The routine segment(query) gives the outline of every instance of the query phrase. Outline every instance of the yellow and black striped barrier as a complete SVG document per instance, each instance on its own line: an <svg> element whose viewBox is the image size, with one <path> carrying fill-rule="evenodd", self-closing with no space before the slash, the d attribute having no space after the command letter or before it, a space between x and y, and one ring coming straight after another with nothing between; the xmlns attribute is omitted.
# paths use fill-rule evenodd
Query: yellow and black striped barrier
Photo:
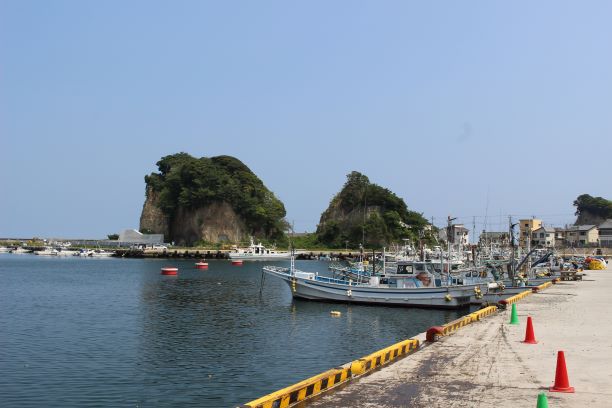
<svg viewBox="0 0 612 408"><path fill-rule="evenodd" d="M332 388L337 385L346 381L351 378L350 368L341 367L332 369L265 396L247 403L243 407L260 408L285 408L310 397Z"/></svg>
<svg viewBox="0 0 612 408"><path fill-rule="evenodd" d="M489 306L484 308L441 326L435 326L430 328L426 333L426 340L429 342L434 342L440 337L449 335L456 331L460 328L472 323L497 312L497 306Z"/></svg>
<svg viewBox="0 0 612 408"><path fill-rule="evenodd" d="M532 292L535 293L539 292L539 291L547 288L553 285L553 281L549 281L542 284L532 288Z"/></svg>
<svg viewBox="0 0 612 408"><path fill-rule="evenodd" d="M415 339L408 339L368 355L342 367L335 368L315 376L309 378L300 382L247 403L242 407L261 408L285 408L295 404L315 395L319 394L353 378L357 377L375 369L394 360L411 353L419 348L419 340Z"/></svg>
<svg viewBox="0 0 612 408"><path fill-rule="evenodd" d="M428 342L432 342L436 341L438 337L447 336L460 328L465 326L471 323L472 319L469 315L463 317L450 322L442 326L434 326L427 330L426 335L426 339Z"/></svg>
<svg viewBox="0 0 612 408"><path fill-rule="evenodd" d="M499 301L499 304L506 305L518 302L520 300L532 294L532 290L527 290L508 298Z"/></svg>
<svg viewBox="0 0 612 408"><path fill-rule="evenodd" d="M480 319L495 313L497 312L497 306L489 306L487 307L479 310L468 315L469 316L471 317L471 322L479 321Z"/></svg>
<svg viewBox="0 0 612 408"><path fill-rule="evenodd" d="M375 369L391 361L408 354L418 349L419 345L419 340L415 339L408 339L383 349L357 360L353 361L350 366L352 377L358 376Z"/></svg>

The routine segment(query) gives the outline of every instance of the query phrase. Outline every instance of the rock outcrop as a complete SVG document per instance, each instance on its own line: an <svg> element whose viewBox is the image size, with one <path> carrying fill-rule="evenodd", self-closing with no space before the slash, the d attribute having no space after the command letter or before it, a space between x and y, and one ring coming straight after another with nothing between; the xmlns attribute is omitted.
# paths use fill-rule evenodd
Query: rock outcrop
<svg viewBox="0 0 612 408"><path fill-rule="evenodd" d="M576 208L576 213L577 217L575 225L597 225L612 217L612 201L606 199L601 197L594 197L587 194L582 194L575 200L573 204Z"/></svg>
<svg viewBox="0 0 612 408"><path fill-rule="evenodd" d="M159 173L153 173L145 177L146 187L146 198L140 219L140 230L144 232L165 234L165 241L181 245L190 245L202 241L210 243L229 242L240 242L254 236L260 239L278 239L282 237L286 226L284 205L263 184L259 178L237 159L227 156L196 159L184 153L163 157L158 163Z"/></svg>
<svg viewBox="0 0 612 408"><path fill-rule="evenodd" d="M316 234L318 241L328 246L334 247L355 246L359 244L371 247L379 247L406 239L415 239L427 223L420 213L408 210L405 201L387 189L369 182L367 177L357 172L353 172L347 176L347 181L340 192L332 199L328 208L322 213Z"/></svg>

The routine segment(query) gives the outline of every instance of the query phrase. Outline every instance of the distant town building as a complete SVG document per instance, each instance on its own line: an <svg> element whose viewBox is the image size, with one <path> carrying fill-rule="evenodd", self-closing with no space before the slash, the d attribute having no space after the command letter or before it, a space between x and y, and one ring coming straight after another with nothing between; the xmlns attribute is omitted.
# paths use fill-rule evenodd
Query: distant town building
<svg viewBox="0 0 612 408"><path fill-rule="evenodd" d="M565 228L555 227L555 246L560 247L564 246L566 243L566 232L567 232Z"/></svg>
<svg viewBox="0 0 612 408"><path fill-rule="evenodd" d="M455 224L450 227L451 232L450 243L465 246L469 245L469 229L465 228L463 224ZM446 241L448 233L448 228L441 228L439 231L439 239Z"/></svg>
<svg viewBox="0 0 612 408"><path fill-rule="evenodd" d="M531 232L531 245L534 247L539 247L550 248L555 246L555 229L550 227L545 227L543 226Z"/></svg>
<svg viewBox="0 0 612 408"><path fill-rule="evenodd" d="M164 239L164 234L144 234L134 229L127 229L122 231L119 235L118 241L122 243L138 245L147 245L162 244Z"/></svg>
<svg viewBox="0 0 612 408"><path fill-rule="evenodd" d="M505 246L509 245L509 233L505 232L497 232L483 231L480 235L479 241L479 245L484 246L492 245L499 246Z"/></svg>
<svg viewBox="0 0 612 408"><path fill-rule="evenodd" d="M566 238L565 243L567 246L576 247L584 246L597 245L599 238L599 233L598 229L596 225L581 225L579 226L571 226L566 229Z"/></svg>
<svg viewBox="0 0 612 408"><path fill-rule="evenodd" d="M603 247L612 247L612 219L608 219L598 226L599 238L599 245Z"/></svg>
<svg viewBox="0 0 612 408"><path fill-rule="evenodd" d="M519 220L520 235L519 236L519 245L522 247L526 247L528 242L533 239L531 234L536 230L542 227L542 221L538 219L533 218L531 219L527 219Z"/></svg>

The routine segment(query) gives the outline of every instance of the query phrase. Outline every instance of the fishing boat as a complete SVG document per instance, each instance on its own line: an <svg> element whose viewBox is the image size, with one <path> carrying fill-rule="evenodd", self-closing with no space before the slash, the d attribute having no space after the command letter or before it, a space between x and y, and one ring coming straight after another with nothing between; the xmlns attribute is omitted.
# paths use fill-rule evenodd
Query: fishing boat
<svg viewBox="0 0 612 408"><path fill-rule="evenodd" d="M50 247L46 247L42 250L36 251L33 253L40 256L57 256L58 250L54 248Z"/></svg>
<svg viewBox="0 0 612 408"><path fill-rule="evenodd" d="M457 308L469 305L474 294L488 291L488 283L467 284L459 285L447 285L435 276L435 271L431 263L419 261L399 261L395 273L387 273L377 276L371 276L367 282L360 282L349 279L338 279L320 275L317 273L300 271L296 269L292 258L290 269L276 266L264 266L263 272L283 280L288 284L294 297L312 300L324 301L416 307L443 308Z"/></svg>
<svg viewBox="0 0 612 408"><path fill-rule="evenodd" d="M283 260L289 259L291 257L291 253L287 251L278 251L274 249L267 248L260 243L259 244L255 244L251 236L250 246L247 248L239 248L235 247L233 251L229 253L229 258L232 260L260 260L264 261Z"/></svg>

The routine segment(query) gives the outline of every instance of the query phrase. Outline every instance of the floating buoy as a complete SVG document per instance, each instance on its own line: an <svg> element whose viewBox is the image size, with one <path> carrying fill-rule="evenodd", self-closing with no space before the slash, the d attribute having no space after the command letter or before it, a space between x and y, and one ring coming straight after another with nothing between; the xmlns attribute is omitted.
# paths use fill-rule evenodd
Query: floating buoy
<svg viewBox="0 0 612 408"><path fill-rule="evenodd" d="M208 269L208 263L204 262L196 262L195 265L197 269Z"/></svg>
<svg viewBox="0 0 612 408"><path fill-rule="evenodd" d="M161 268L161 274L164 275L178 275L178 268L172 267L163 267L165 268Z"/></svg>
<svg viewBox="0 0 612 408"><path fill-rule="evenodd" d="M231 263L232 265L239 266L243 264L243 261L241 260L232 260Z"/></svg>
<svg viewBox="0 0 612 408"><path fill-rule="evenodd" d="M331 316L337 317L341 316L341 312L339 311L332 311L330 312Z"/></svg>

